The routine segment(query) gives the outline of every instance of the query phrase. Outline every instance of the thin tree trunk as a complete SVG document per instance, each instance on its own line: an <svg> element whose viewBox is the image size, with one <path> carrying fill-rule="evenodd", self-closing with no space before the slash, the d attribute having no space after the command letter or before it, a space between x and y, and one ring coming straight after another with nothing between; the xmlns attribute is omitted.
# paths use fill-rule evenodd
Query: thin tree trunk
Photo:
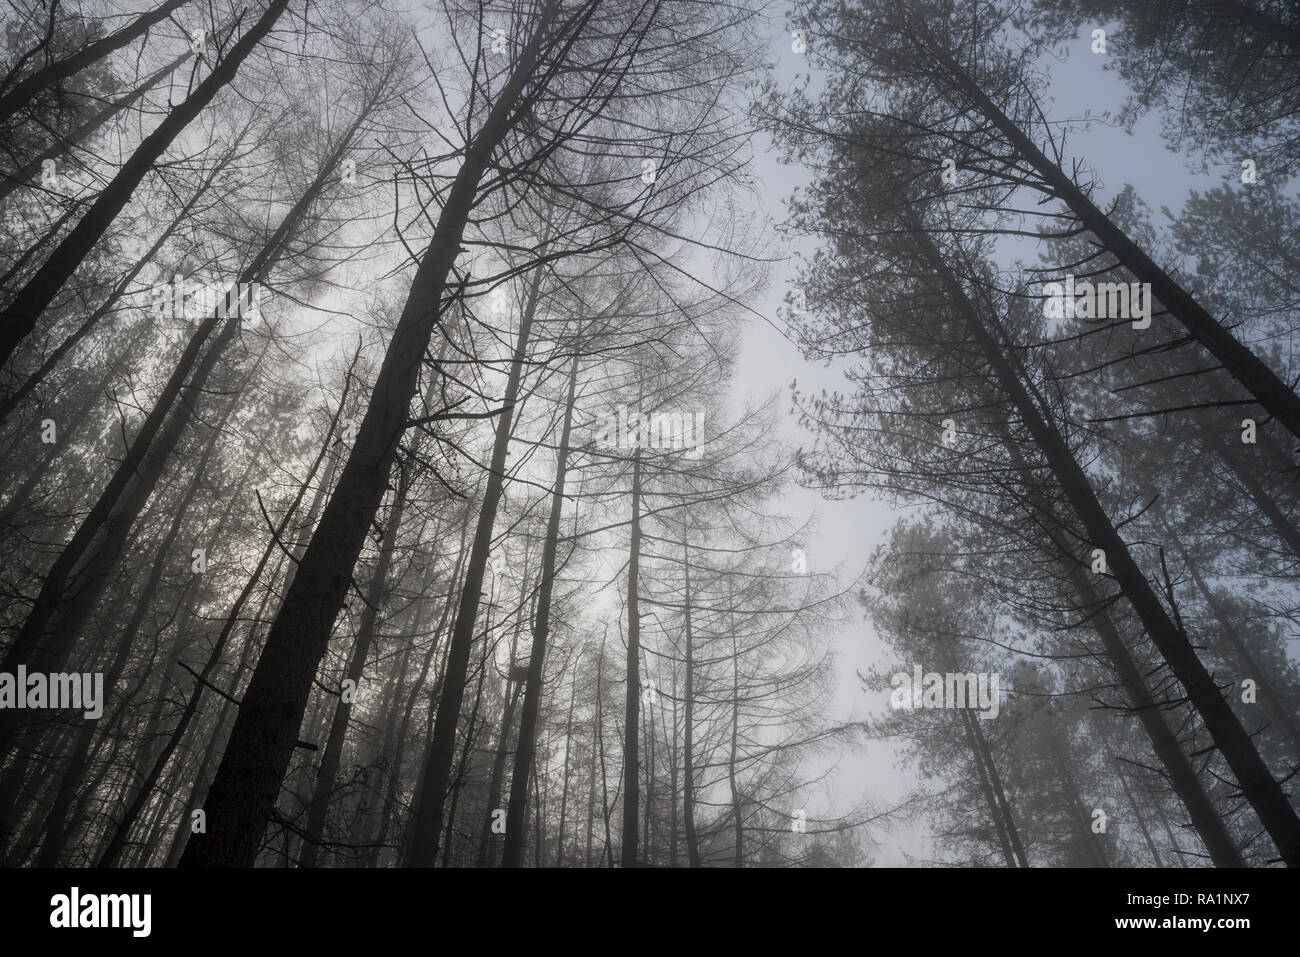
<svg viewBox="0 0 1300 957"><path fill-rule="evenodd" d="M737 780L738 738L740 699L738 671L739 651L733 611L730 615L730 621L732 644L733 685L732 714L728 763L728 780L734 819L734 866L739 869L744 867L743 849L744 845L743 814L743 803Z"/></svg>
<svg viewBox="0 0 1300 957"><path fill-rule="evenodd" d="M451 802L446 817L444 836L442 850L442 864L444 868L450 865L452 857L454 826L461 793L477 731L477 721L482 700L482 695L490 650L491 616L490 612L485 617L482 639L483 649L479 665L473 705L469 717L463 745L455 776L451 785Z"/></svg>
<svg viewBox="0 0 1300 957"><path fill-rule="evenodd" d="M564 858L564 838L569 789L571 762L571 752L573 737L573 715L575 710L577 683L575 672L572 679L570 701L566 720L564 762L562 777L561 803L557 833L555 867L562 867Z"/></svg>
<svg viewBox="0 0 1300 957"><path fill-rule="evenodd" d="M626 658L626 681L624 735L623 808L621 863L624 868L637 866L637 837L639 802L639 758L638 753L640 681L639 665L640 651L640 618L638 596L639 582L638 578L641 541L640 513L641 503L641 450L638 443L633 459L631 519L631 534L629 554L627 596L628 636Z"/></svg>
<svg viewBox="0 0 1300 957"><path fill-rule="evenodd" d="M694 645L692 597L690 579L690 553L683 524L683 549L685 574L684 607L685 640L684 747L683 810L687 844L689 868L698 868L701 863L698 835L695 817L694 718Z"/></svg>
<svg viewBox="0 0 1300 957"><path fill-rule="evenodd" d="M399 478L388 523L359 624L357 635L343 680L352 682L353 689L358 690L377 626L379 608L385 601L389 592L388 576L410 485L410 468L398 463ZM325 822L339 768L351 707L343 698L341 689L339 699L336 703L327 743L320 764L304 830L307 837L299 863L301 867L316 867L321 844L325 836Z"/></svg>
<svg viewBox="0 0 1300 957"><path fill-rule="evenodd" d="M492 541L495 521L504 487L506 459L512 430L514 407L518 400L524 363L527 356L532 324L540 296L542 273L540 266L535 272L521 321L497 428L489 472L448 651L447 665L429 753L424 767L421 800L417 805L406 860L407 866L430 867L436 858L448 782L454 755L456 730L465 688L470 648Z"/></svg>
<svg viewBox="0 0 1300 957"><path fill-rule="evenodd" d="M518 654L518 638L523 626L523 617L521 613L516 619L512 632L508 663L509 670L503 691L502 712L490 780L486 808L491 812L501 808L501 799L507 761L517 710L523 691L523 683L515 680L513 676ZM476 864L481 868L495 865L491 851L493 843L492 818L490 813L483 816ZM521 610L526 606L527 596L529 557L529 544L526 539L519 592L518 605Z"/></svg>
<svg viewBox="0 0 1300 957"><path fill-rule="evenodd" d="M991 764L986 766L984 751L977 740L976 733L978 729L971 724L973 717L968 709L962 709L960 712L976 767L982 792L985 798L1008 869L1019 866L1017 857L1012 848L1007 826L1012 823L1004 819L1002 804L995 795L989 771L997 771Z"/></svg>
<svg viewBox="0 0 1300 957"><path fill-rule="evenodd" d="M560 523L563 507L571 429L576 397L578 358L576 353L570 363L568 390L560 439L545 542L542 555L537 605L512 776L502 861L502 867L518 867L523 848L527 806L528 771L532 768L536 748L535 738L540 708L546 654L548 646Z"/></svg>
<svg viewBox="0 0 1300 957"><path fill-rule="evenodd" d="M1128 804L1155 864L1156 868L1163 867L1161 859L1131 788L1119 757L1113 755L1116 765L1118 775Z"/></svg>

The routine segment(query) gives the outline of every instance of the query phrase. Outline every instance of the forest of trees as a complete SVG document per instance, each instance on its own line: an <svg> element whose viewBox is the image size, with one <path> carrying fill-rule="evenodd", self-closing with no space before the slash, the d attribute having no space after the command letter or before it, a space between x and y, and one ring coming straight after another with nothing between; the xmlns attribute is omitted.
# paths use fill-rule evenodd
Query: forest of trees
<svg viewBox="0 0 1300 957"><path fill-rule="evenodd" d="M0 70L0 862L11 867L865 867L877 859L964 867L1300 865L1300 683L1293 627L1300 626L1300 374L1292 350L1300 292L1300 204L1291 185L1300 130L1300 12L1283 0L421 0L408 4L351 0L5 0ZM1155 214L1135 186L1103 182L1088 160L1089 131L1155 121L1175 166L1214 182ZM868 503L882 543L835 567L808 554L834 532L798 504L813 496ZM1128 95L1117 115L1057 115L1053 74L1070 49ZM987 708L897 701L898 677L914 671L994 678ZM762 395L742 390L747 335L764 325L785 336ZM911 783L902 800L884 799L862 757L884 744ZM772 195L770 159L798 172L800 186ZM860 673L840 653L872 642L882 653ZM814 365L833 370L814 387L779 386ZM856 699L850 715L834 707L846 671Z"/></svg>

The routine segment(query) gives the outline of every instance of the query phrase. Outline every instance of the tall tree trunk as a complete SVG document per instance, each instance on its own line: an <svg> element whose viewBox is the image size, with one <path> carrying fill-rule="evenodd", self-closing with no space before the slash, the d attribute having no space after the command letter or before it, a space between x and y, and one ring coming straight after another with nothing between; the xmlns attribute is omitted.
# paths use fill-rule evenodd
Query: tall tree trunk
<svg viewBox="0 0 1300 957"><path fill-rule="evenodd" d="M566 721L565 734L564 761L561 785L561 802L557 833L555 867L562 867L564 859L564 840L571 765L571 751L573 740L573 718L576 701L577 682L575 673L572 680L570 701Z"/></svg>
<svg viewBox="0 0 1300 957"><path fill-rule="evenodd" d="M639 800L639 747L640 653L640 619L638 595L641 540L640 514L641 504L641 449L638 443L633 459L631 530L628 569L627 604L628 624L624 734L623 808L621 864L625 868L637 866L637 852Z"/></svg>
<svg viewBox="0 0 1300 957"><path fill-rule="evenodd" d="M593 710L592 720L591 740L588 771L586 844L584 862L585 867L590 868L594 865L593 857L594 839L596 777L597 759L598 716Z"/></svg>
<svg viewBox="0 0 1300 957"><path fill-rule="evenodd" d="M528 603L529 542L526 538L524 556L521 570L518 600L519 613L512 630L508 661L508 671L503 692L502 712L489 785L486 808L491 812L501 808L501 799L511 740L515 726L515 718L523 692L523 682L516 680L513 675L518 657L518 641L524 622L522 611ZM492 818L490 813L482 817L476 866L481 867L494 866Z"/></svg>
<svg viewBox="0 0 1300 957"><path fill-rule="evenodd" d="M734 819L734 866L738 869L744 866L743 800L738 784L737 767L739 752L738 744L739 734L740 691L739 684L739 652L734 610L729 614L732 645L732 675L733 681L732 716L729 745L728 770L728 782Z"/></svg>
<svg viewBox="0 0 1300 957"><path fill-rule="evenodd" d="M496 516L504 488L506 460L512 431L514 408L518 400L524 364L527 357L532 323L540 297L542 271L540 267L535 271L521 321L495 437L489 472L448 651L447 664L428 757L423 768L421 798L417 805L406 860L407 866L431 867L436 858L449 777L454 756L456 732L466 682L469 657L485 572L491 548Z"/></svg>
<svg viewBox="0 0 1300 957"><path fill-rule="evenodd" d="M1155 865L1158 868L1163 866L1160 856L1131 788L1121 760L1117 755L1112 755L1116 765L1116 772L1120 780L1129 807Z"/></svg>
<svg viewBox="0 0 1300 957"><path fill-rule="evenodd" d="M1023 863L1024 853L1015 825L1008 812L995 764L992 760L974 717L968 709L963 708L960 712L975 763L980 783L1008 867L1027 866ZM1017 844L1013 850L1012 841L1013 833ZM994 786L995 779L998 783L996 792Z"/></svg>
<svg viewBox="0 0 1300 957"><path fill-rule="evenodd" d="M344 681L350 681L358 691L377 626L379 609L386 601L389 589L388 576L410 484L410 468L398 462L399 477L387 527L365 602L351 656L344 674ZM352 704L344 701L342 687L332 718L328 739L320 764L304 830L307 837L299 863L301 867L316 867L322 841L325 837L325 822L337 777Z"/></svg>
<svg viewBox="0 0 1300 957"><path fill-rule="evenodd" d="M397 741L404 744L407 740L410 726L421 690L425 687L439 647L438 637L444 633L453 605L451 595L455 593L462 580L468 553L466 546L470 525L465 521L461 521L461 533L456 562L441 609L439 619L433 631L434 637L426 654L410 695L397 736ZM397 801L397 795L404 758L404 749L398 748L389 782L380 829L382 835L387 836ZM439 694L439 687L435 687L430 698L436 701Z"/></svg>
<svg viewBox="0 0 1300 957"><path fill-rule="evenodd" d="M460 797L477 733L477 723L482 701L482 693L486 676L488 659L491 652L491 608L485 618L482 637L482 650L475 687L474 702L469 716L460 758L451 786L451 802L446 817L442 851L442 867L448 867L452 859L454 827Z"/></svg>
<svg viewBox="0 0 1300 957"><path fill-rule="evenodd" d="M578 365L579 359L576 353L570 363L568 389L557 455L557 461L541 567L537 604L514 763L512 774L502 861L502 867L518 867L524 843L527 805L528 776L536 750L535 736L540 709L545 660L549 637L551 608L556 568L559 533L564 497L572 422L575 407Z"/></svg>
<svg viewBox="0 0 1300 957"><path fill-rule="evenodd" d="M694 720L695 693L694 688L694 651L693 610L690 577L690 553L683 524L684 588L685 671L684 705L683 811L687 845L689 867L696 868L701 864L699 844L695 815Z"/></svg>

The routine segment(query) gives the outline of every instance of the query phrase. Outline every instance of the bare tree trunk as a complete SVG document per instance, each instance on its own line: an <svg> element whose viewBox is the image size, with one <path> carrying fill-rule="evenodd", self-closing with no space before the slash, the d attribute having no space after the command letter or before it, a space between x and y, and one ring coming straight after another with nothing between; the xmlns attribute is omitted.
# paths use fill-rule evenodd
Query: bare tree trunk
<svg viewBox="0 0 1300 957"><path fill-rule="evenodd" d="M545 660L549 638L551 607L554 585L559 533L564 497L571 429L576 397L578 358L576 353L570 363L568 390L557 455L557 461L545 542L542 555L537 605L520 721L520 727L512 775L502 862L502 867L518 867L522 853L526 820L528 775L536 749L535 738L540 709Z"/></svg>
<svg viewBox="0 0 1300 957"><path fill-rule="evenodd" d="M573 718L576 699L577 681L575 672L571 685L571 693L566 722L564 757L561 787L561 803L557 833L555 867L563 867L564 853L564 838L569 789L571 762L571 751L573 739Z"/></svg>
<svg viewBox="0 0 1300 957"><path fill-rule="evenodd" d="M976 737L977 728L972 726L972 716L968 710L962 709L960 713L962 722L965 726L968 740L976 766L982 792L985 798L1003 852L1007 867L1012 868L1019 866L1018 859L1013 851L1007 825L1015 826L1004 818L1002 805L994 791L989 771L997 772L991 763L986 764L984 751Z"/></svg>
<svg viewBox="0 0 1300 957"><path fill-rule="evenodd" d="M685 634L684 749L683 810L687 844L689 867L698 868L701 862L695 815L694 722L694 646L692 598L690 580L690 553L683 525L683 549L685 574L684 611Z"/></svg>
<svg viewBox="0 0 1300 957"><path fill-rule="evenodd" d="M491 547L496 516L504 487L506 458L512 431L514 407L518 401L524 363L527 356L532 324L540 296L542 272L540 266L535 272L521 321L497 428L487 480L448 651L447 666L428 756L424 766L421 799L416 808L406 859L407 866L431 867L437 857L438 837L454 753L456 730L466 683L468 662L486 567Z"/></svg>
<svg viewBox="0 0 1300 957"><path fill-rule="evenodd" d="M378 610L389 594L388 576L410 485L410 469L399 461L398 466L399 477L389 520L358 627L357 635L344 677L358 690L377 626ZM338 771L351 708L341 692L335 708L328 739L319 768L305 828L307 839L299 863L301 867L316 867L321 842L325 837L325 822Z"/></svg>
<svg viewBox="0 0 1300 957"><path fill-rule="evenodd" d="M637 853L639 798L639 760L638 753L640 681L639 665L640 651L640 618L638 596L638 579L641 542L640 512L641 504L641 450L639 444L633 458L631 521L631 535L629 555L627 596L628 636L626 659L626 681L624 735L623 808L621 863L624 868L637 866Z"/></svg>
<svg viewBox="0 0 1300 957"><path fill-rule="evenodd" d="M446 818L442 851L442 867L449 867L452 857L454 826L460 796L477 732L477 722L482 700L482 695L491 645L491 610L486 616L481 640L483 648L478 670L474 700L469 717L463 745L455 776L451 785L451 801Z"/></svg>
<svg viewBox="0 0 1300 957"><path fill-rule="evenodd" d="M1156 867L1163 866L1159 854L1129 783L1121 761L1118 757L1113 755L1116 765L1116 771L1121 783L1127 802L1142 835L1145 843Z"/></svg>
<svg viewBox="0 0 1300 957"><path fill-rule="evenodd" d="M490 812L500 808L506 767L517 711L523 692L523 683L515 680L513 676L518 654L518 639L524 623L522 612L527 603L528 595L529 541L525 539L525 551L521 570L518 603L521 613L516 619L512 632L509 653L509 670L503 691L502 714L489 785L487 807ZM492 818L490 813L484 816L480 829L480 838L476 864L481 868L495 865L492 853Z"/></svg>
<svg viewBox="0 0 1300 957"><path fill-rule="evenodd" d="M584 863L585 867L590 868L594 865L593 855L594 841L596 775L597 757L598 716L593 712L592 718L591 739L588 773L587 810L586 843Z"/></svg>
<svg viewBox="0 0 1300 957"><path fill-rule="evenodd" d="M738 784L737 772L740 693L738 669L739 661L739 650L733 611L730 617L732 647L733 683L732 716L728 763L728 780L734 819L734 866L741 869L744 865L744 855L743 802Z"/></svg>
<svg viewBox="0 0 1300 957"><path fill-rule="evenodd" d="M433 632L435 637L431 642L409 698L397 736L397 741L405 744L420 692L425 686L439 646L437 636L443 635L453 604L450 597L460 584L468 554L466 547L469 528L468 523L462 522L461 534L456 563L445 600L441 604L441 613ZM404 749L399 746L390 778L380 828L380 835L387 837L397 799L397 794L404 757ZM436 701L440 688L435 687L431 697Z"/></svg>

